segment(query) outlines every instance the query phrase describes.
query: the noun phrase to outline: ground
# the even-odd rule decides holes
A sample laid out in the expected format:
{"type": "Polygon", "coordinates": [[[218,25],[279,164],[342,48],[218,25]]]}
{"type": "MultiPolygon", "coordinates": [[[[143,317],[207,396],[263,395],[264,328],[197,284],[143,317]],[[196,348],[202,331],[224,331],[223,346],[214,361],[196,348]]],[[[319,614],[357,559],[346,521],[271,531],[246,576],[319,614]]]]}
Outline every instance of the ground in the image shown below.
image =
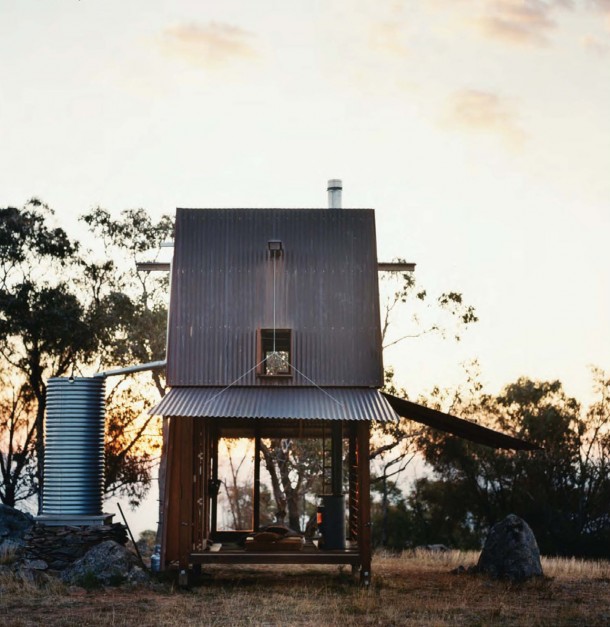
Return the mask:
{"type": "Polygon", "coordinates": [[[374,579],[370,589],[363,589],[353,583],[348,568],[341,572],[335,567],[285,567],[281,570],[267,566],[242,568],[214,567],[207,570],[200,583],[189,590],[179,590],[171,581],[156,583],[149,587],[92,589],[67,588],[56,582],[42,586],[15,581],[4,575],[0,580],[0,624],[5,625],[85,626],[90,625],[215,625],[221,626],[262,625],[342,625],[402,625],[433,626],[454,625],[610,625],[610,562],[583,562],[575,560],[544,560],[545,578],[519,585],[491,581],[481,576],[450,574],[458,564],[471,565],[476,559],[476,554],[451,552],[446,554],[406,553],[400,556],[376,555],[373,567],[374,579]]]}

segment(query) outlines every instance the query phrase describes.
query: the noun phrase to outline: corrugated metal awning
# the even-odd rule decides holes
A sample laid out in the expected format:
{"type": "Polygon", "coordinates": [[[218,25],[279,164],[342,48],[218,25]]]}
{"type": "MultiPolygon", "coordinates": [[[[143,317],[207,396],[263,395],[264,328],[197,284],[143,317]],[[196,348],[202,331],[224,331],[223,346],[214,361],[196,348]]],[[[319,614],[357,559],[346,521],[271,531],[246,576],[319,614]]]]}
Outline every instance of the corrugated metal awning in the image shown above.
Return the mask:
{"type": "Polygon", "coordinates": [[[352,420],[390,422],[398,420],[398,416],[384,397],[375,388],[297,387],[258,387],[173,387],[159,404],[148,412],[156,415],[186,417],[294,419],[309,420],[352,420]]]}
{"type": "Polygon", "coordinates": [[[519,450],[542,450],[538,445],[502,433],[466,420],[387,394],[383,393],[384,397],[398,414],[402,417],[476,443],[496,448],[519,450]]]}

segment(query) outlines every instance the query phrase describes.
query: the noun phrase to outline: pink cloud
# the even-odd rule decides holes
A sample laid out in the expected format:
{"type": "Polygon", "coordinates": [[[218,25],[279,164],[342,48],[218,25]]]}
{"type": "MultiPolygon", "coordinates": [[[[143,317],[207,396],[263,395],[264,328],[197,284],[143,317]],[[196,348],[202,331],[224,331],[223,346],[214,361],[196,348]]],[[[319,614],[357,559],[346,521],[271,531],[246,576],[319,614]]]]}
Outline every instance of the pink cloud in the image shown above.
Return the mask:
{"type": "Polygon", "coordinates": [[[583,38],[583,43],[586,49],[591,52],[599,56],[606,56],[610,51],[610,43],[601,39],[601,38],[594,36],[590,35],[583,38]]]}
{"type": "Polygon", "coordinates": [[[479,25],[483,33],[488,37],[500,39],[517,44],[526,44],[543,45],[547,43],[549,34],[555,29],[556,23],[552,18],[552,14],[556,8],[570,6],[566,1],[545,2],[541,0],[492,0],[486,4],[485,14],[479,19],[479,25]]]}
{"type": "Polygon", "coordinates": [[[210,22],[206,24],[185,23],[167,27],[161,34],[159,42],[163,51],[168,54],[179,57],[194,65],[208,69],[216,69],[237,61],[251,60],[256,58],[258,54],[253,44],[254,34],[235,26],[222,23],[210,22]]]}
{"type": "Polygon", "coordinates": [[[523,131],[519,126],[516,113],[508,101],[497,94],[486,91],[471,89],[463,89],[453,93],[448,99],[445,108],[444,122],[447,127],[468,132],[491,133],[500,135],[513,146],[520,145],[526,137],[523,131]]]}

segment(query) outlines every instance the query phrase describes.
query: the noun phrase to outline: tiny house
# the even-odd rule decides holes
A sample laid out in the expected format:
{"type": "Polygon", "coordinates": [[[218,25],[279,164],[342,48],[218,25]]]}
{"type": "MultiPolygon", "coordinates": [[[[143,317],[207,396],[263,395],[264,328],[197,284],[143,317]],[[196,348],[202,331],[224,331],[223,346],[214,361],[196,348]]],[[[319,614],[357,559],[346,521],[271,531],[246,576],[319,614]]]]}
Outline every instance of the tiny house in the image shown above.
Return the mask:
{"type": "Polygon", "coordinates": [[[520,448],[524,442],[379,392],[383,383],[378,274],[389,267],[378,262],[373,209],[339,209],[340,181],[330,181],[331,209],[178,209],[176,215],[167,346],[167,381],[171,390],[152,411],[168,419],[167,472],[163,508],[162,568],[178,567],[183,577],[193,568],[212,563],[235,564],[349,564],[366,584],[371,574],[371,546],[369,444],[371,423],[397,421],[401,416],[494,446],[520,448]],[[323,438],[329,441],[330,482],[325,494],[321,495],[324,543],[303,543],[299,550],[249,549],[244,544],[244,535],[253,536],[261,531],[261,443],[267,438],[323,438]],[[253,442],[252,510],[250,529],[229,531],[218,528],[219,442],[224,438],[245,438],[253,442]]]}

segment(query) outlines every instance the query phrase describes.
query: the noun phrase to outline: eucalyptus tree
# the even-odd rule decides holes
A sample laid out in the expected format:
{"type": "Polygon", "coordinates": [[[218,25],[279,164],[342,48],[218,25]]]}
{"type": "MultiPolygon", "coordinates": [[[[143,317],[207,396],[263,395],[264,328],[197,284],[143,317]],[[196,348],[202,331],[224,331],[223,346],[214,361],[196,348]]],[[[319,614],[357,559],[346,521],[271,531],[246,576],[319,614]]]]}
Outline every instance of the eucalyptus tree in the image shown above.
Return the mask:
{"type": "MultiPolygon", "coordinates": [[[[30,404],[27,408],[33,424],[26,427],[31,434],[23,451],[9,450],[16,440],[9,440],[3,456],[4,472],[20,476],[27,466],[19,462],[21,454],[31,451],[35,456],[34,490],[38,491],[42,483],[44,454],[43,429],[45,407],[46,380],[50,377],[70,374],[78,363],[88,363],[93,357],[97,347],[97,336],[91,325],[93,311],[79,300],[73,281],[81,264],[78,243],[72,240],[62,228],[53,225],[53,211],[39,200],[32,199],[22,208],[9,207],[0,209],[0,357],[5,375],[9,375],[18,392],[15,397],[24,412],[26,397],[30,404]]],[[[15,426],[15,419],[10,417],[10,401],[4,408],[4,424],[15,426]]],[[[17,497],[9,491],[8,502],[17,497]]],[[[14,476],[6,485],[17,480],[14,476]]]]}
{"type": "MultiPolygon", "coordinates": [[[[90,261],[84,265],[84,276],[98,316],[96,322],[100,339],[99,365],[126,366],[162,360],[165,355],[168,291],[168,275],[137,272],[136,265],[143,255],[159,253],[162,243],[173,236],[173,220],[164,214],[156,222],[144,208],[123,210],[117,218],[100,206],[80,218],[102,246],[96,253],[89,252],[90,261]]],[[[152,369],[145,375],[139,375],[137,386],[129,385],[125,377],[114,381],[107,403],[106,492],[126,494],[133,505],[137,505],[150,488],[153,466],[160,461],[159,480],[162,493],[165,474],[165,458],[162,454],[165,430],[159,428],[158,420],[144,411],[151,402],[164,396],[166,391],[164,369],[152,369]]],[[[159,517],[163,514],[160,506],[159,517]]]]}
{"type": "MultiPolygon", "coordinates": [[[[90,212],[84,219],[95,235],[106,242],[105,258],[91,262],[92,255],[55,223],[54,212],[39,200],[33,199],[20,208],[12,207],[0,208],[0,356],[2,379],[0,393],[0,500],[11,505],[37,492],[40,506],[44,464],[43,426],[46,403],[46,381],[51,377],[79,375],[109,366],[146,362],[164,355],[166,308],[160,297],[164,282],[137,276],[133,257],[171,234],[171,220],[165,217],[155,224],[144,210],[127,211],[117,220],[101,209],[90,212]],[[129,260],[125,267],[116,262],[121,258],[129,260]]],[[[132,412],[126,410],[125,390],[110,395],[107,441],[107,490],[126,492],[136,502],[143,494],[142,486],[150,483],[150,442],[146,443],[148,423],[140,424],[132,412]]],[[[153,384],[161,395],[166,386],[160,373],[153,373],[153,384]]]]}
{"type": "Polygon", "coordinates": [[[608,556],[610,551],[610,378],[601,369],[594,369],[593,374],[597,400],[586,409],[574,398],[567,395],[559,381],[537,381],[524,377],[508,385],[496,396],[482,393],[477,396],[457,399],[456,404],[463,416],[477,417],[486,424],[540,445],[542,452],[497,451],[429,430],[417,441],[433,472],[432,476],[421,480],[409,500],[412,510],[420,516],[419,524],[430,526],[435,515],[453,523],[444,532],[455,533],[458,528],[472,531],[479,540],[490,526],[512,512],[526,519],[534,532],[542,551],[549,554],[608,556]]]}

